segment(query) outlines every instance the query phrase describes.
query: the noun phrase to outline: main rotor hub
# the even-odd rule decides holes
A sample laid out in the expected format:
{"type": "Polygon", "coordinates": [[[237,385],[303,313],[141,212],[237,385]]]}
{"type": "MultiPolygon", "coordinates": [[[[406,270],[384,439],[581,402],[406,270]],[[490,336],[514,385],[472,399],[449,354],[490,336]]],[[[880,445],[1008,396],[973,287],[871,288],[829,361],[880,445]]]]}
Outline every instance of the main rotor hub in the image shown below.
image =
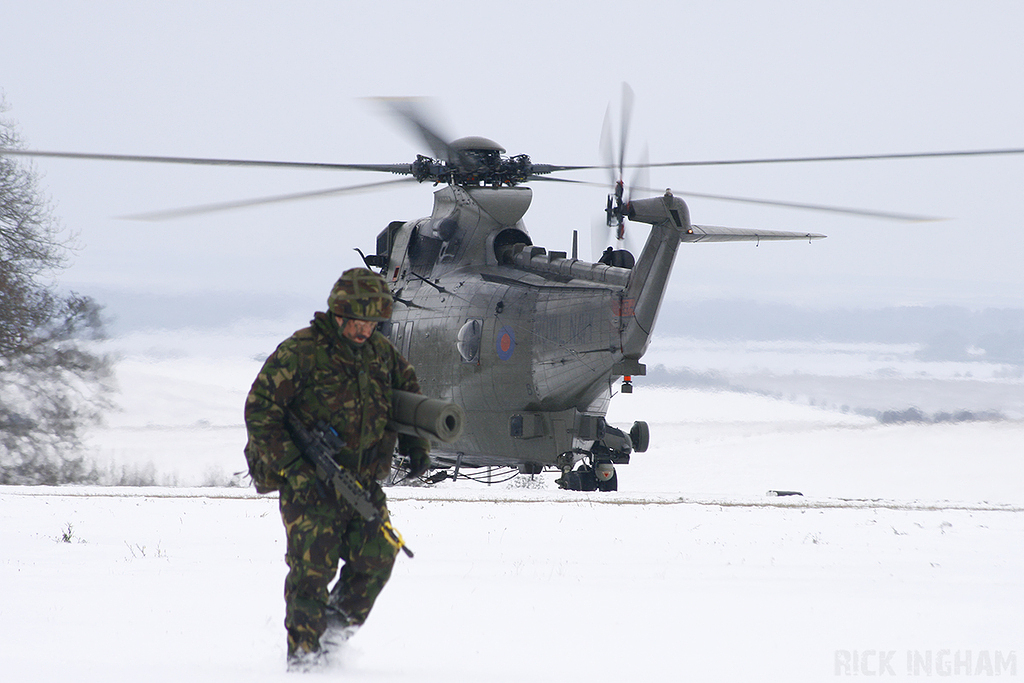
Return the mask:
{"type": "Polygon", "coordinates": [[[419,155],[411,168],[413,177],[420,182],[431,181],[436,184],[445,183],[466,187],[483,186],[499,187],[506,186],[510,187],[528,181],[535,171],[528,155],[519,155],[512,157],[501,157],[506,150],[493,140],[478,136],[470,136],[453,141],[449,146],[455,158],[445,160],[419,155]]]}
{"type": "Polygon", "coordinates": [[[465,151],[493,151],[503,154],[506,150],[493,140],[479,136],[468,136],[456,140],[450,143],[450,147],[456,150],[465,151]]]}

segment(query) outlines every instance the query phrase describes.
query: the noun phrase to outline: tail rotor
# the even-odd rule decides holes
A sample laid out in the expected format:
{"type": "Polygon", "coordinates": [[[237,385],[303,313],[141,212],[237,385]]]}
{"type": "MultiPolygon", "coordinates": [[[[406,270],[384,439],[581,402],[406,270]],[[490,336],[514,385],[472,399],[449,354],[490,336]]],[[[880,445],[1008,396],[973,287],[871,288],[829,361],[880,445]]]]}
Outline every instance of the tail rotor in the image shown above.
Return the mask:
{"type": "Polygon", "coordinates": [[[611,189],[607,197],[605,212],[605,226],[596,232],[593,239],[596,254],[605,247],[615,250],[628,249],[625,225],[625,220],[633,187],[640,186],[640,175],[646,171],[646,152],[643,166],[638,167],[631,186],[627,186],[624,181],[624,169],[634,101],[634,92],[627,83],[622,83],[622,90],[618,140],[613,140],[611,104],[606,111],[601,140],[601,153],[604,166],[608,169],[611,189]],[[615,242],[611,243],[613,232],[615,242]],[[599,250],[598,243],[602,244],[599,250]]]}
{"type": "Polygon", "coordinates": [[[611,125],[611,106],[607,109],[602,132],[601,149],[604,162],[609,171],[612,190],[608,196],[605,211],[608,230],[614,229],[616,241],[624,240],[625,230],[624,222],[627,202],[625,198],[624,168],[634,97],[633,89],[626,83],[622,83],[620,129],[617,144],[612,140],[611,125]]]}

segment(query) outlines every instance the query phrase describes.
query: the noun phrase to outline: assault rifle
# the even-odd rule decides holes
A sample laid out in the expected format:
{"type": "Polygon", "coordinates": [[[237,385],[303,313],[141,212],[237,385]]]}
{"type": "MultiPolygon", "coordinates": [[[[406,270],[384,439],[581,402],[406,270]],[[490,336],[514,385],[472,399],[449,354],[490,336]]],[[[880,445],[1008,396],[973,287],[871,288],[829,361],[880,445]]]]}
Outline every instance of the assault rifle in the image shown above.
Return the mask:
{"type": "Polygon", "coordinates": [[[413,553],[406,545],[401,535],[391,524],[389,520],[384,520],[376,506],[371,502],[368,492],[349,471],[340,467],[332,457],[346,446],[335,430],[321,420],[313,429],[306,426],[290,409],[286,414],[286,423],[293,438],[305,458],[315,467],[318,478],[331,486],[338,496],[354,508],[367,522],[380,528],[386,540],[397,549],[402,550],[409,558],[413,557],[413,553]]]}

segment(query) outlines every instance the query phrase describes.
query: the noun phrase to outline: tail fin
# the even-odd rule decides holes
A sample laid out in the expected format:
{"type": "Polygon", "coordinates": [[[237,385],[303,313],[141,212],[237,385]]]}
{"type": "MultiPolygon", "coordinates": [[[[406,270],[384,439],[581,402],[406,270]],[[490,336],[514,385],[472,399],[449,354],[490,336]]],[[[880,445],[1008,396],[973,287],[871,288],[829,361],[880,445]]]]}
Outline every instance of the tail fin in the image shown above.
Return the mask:
{"type": "Polygon", "coordinates": [[[619,313],[621,321],[620,331],[621,351],[624,360],[637,362],[647,350],[681,238],[691,231],[689,211],[685,202],[666,191],[664,196],[632,201],[628,206],[628,216],[632,221],[650,223],[653,227],[637,262],[631,273],[629,282],[623,293],[619,313]]]}

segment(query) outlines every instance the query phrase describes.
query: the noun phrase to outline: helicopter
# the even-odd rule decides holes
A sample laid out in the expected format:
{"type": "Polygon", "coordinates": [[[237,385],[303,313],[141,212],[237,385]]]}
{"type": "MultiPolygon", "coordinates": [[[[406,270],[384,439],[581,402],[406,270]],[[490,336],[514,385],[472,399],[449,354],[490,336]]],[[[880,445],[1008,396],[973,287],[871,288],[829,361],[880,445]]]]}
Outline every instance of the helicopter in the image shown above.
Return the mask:
{"type": "MultiPolygon", "coordinates": [[[[424,394],[459,404],[467,417],[460,437],[450,443],[433,442],[434,471],[423,480],[428,484],[471,475],[466,471],[501,468],[511,476],[557,470],[559,488],[578,491],[617,491],[617,467],[646,451],[652,438],[646,421],[615,427],[605,420],[614,393],[632,393],[633,378],[647,374],[642,359],[649,346],[679,246],[684,243],[823,239],[824,234],[710,226],[692,223],[684,196],[709,196],[663,189],[653,197],[635,198],[632,193],[652,190],[623,182],[631,93],[625,86],[618,159],[605,144],[605,163],[596,167],[536,164],[525,154],[511,156],[494,140],[476,136],[450,141],[429,124],[414,100],[382,100],[416,132],[432,152],[406,164],[338,164],[4,150],[0,153],[28,156],[171,163],[341,169],[395,174],[404,177],[323,191],[205,205],[131,217],[155,220],[414,182],[435,185],[430,216],[390,223],[378,233],[372,253],[359,252],[368,268],[376,270],[389,283],[395,302],[392,318],[379,329],[415,367],[424,394]],[[578,258],[578,234],[574,233],[571,252],[551,251],[534,244],[523,219],[532,204],[534,182],[592,183],[551,174],[601,168],[612,172],[612,186],[604,208],[606,225],[615,232],[615,240],[595,263],[578,258]],[[638,255],[622,247],[627,222],[649,226],[646,240],[638,255]]],[[[637,169],[724,163],[775,163],[1024,153],[1021,149],[980,151],[639,164],[637,169]]],[[[721,199],[903,220],[921,220],[925,217],[822,206],[716,196],[721,199]]]]}
{"type": "Polygon", "coordinates": [[[408,172],[419,181],[437,184],[431,216],[391,224],[377,235],[374,253],[363,258],[389,281],[397,304],[391,319],[381,330],[416,367],[424,393],[455,401],[466,413],[466,427],[457,442],[433,445],[434,460],[452,469],[433,478],[456,476],[465,468],[512,466],[521,474],[537,474],[547,469],[559,470],[558,486],[572,490],[617,491],[616,465],[628,464],[633,453],[648,450],[650,429],[644,420],[619,428],[604,419],[618,380],[624,393],[632,392],[632,378],[647,373],[640,361],[648,347],[678,247],[683,242],[752,240],[821,239],[821,234],[693,226],[686,203],[668,190],[660,197],[632,200],[625,197],[624,182],[616,181],[606,203],[606,220],[621,243],[625,219],[652,226],[640,256],[609,246],[596,264],[579,259],[577,238],[571,254],[534,245],[523,220],[534,193],[525,183],[571,167],[535,164],[525,155],[508,157],[500,144],[483,137],[464,137],[448,143],[428,129],[416,111],[403,107],[399,111],[430,143],[437,157],[418,156],[408,172]]]}

